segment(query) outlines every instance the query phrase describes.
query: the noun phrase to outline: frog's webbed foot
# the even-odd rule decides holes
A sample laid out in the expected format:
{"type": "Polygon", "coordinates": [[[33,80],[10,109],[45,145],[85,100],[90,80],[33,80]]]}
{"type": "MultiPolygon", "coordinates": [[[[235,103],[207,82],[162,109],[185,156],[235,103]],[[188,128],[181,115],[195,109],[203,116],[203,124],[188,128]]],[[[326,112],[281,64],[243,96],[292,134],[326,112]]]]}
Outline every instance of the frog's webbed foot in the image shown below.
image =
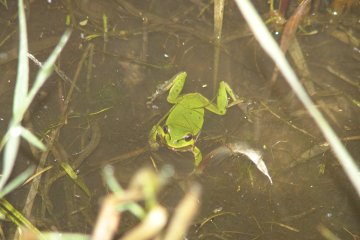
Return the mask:
{"type": "Polygon", "coordinates": [[[159,89],[159,85],[156,90],[152,95],[153,96],[148,97],[148,101],[146,103],[147,107],[149,108],[157,98],[159,96],[165,92],[165,90],[160,91],[162,90],[159,89]]]}
{"type": "Polygon", "coordinates": [[[189,177],[197,177],[201,175],[202,175],[203,171],[203,169],[198,167],[195,167],[192,171],[191,173],[190,171],[189,177]]]}
{"type": "Polygon", "coordinates": [[[236,99],[236,100],[231,102],[231,103],[228,104],[227,108],[229,108],[236,105],[240,105],[247,104],[244,99],[236,99]]]}
{"type": "MultiPolygon", "coordinates": [[[[180,72],[174,76],[169,80],[168,80],[161,84],[157,86],[156,90],[152,96],[150,97],[148,97],[148,101],[146,103],[148,107],[153,104],[153,103],[157,98],[159,96],[170,90],[170,91],[169,95],[170,95],[170,100],[175,100],[180,93],[184,83],[187,75],[186,72],[180,72]],[[172,92],[171,89],[174,85],[175,84],[180,84],[174,89],[180,89],[180,91],[176,91],[172,92]]],[[[174,101],[169,101],[170,102],[172,103],[174,101]]],[[[169,97],[168,96],[168,100],[169,100],[169,97]]]]}
{"type": "Polygon", "coordinates": [[[156,91],[151,95],[153,96],[148,97],[148,102],[147,100],[146,104],[148,107],[153,104],[153,103],[158,97],[164,93],[169,90],[169,86],[171,86],[172,80],[173,79],[170,79],[161,84],[156,87],[156,91]]]}

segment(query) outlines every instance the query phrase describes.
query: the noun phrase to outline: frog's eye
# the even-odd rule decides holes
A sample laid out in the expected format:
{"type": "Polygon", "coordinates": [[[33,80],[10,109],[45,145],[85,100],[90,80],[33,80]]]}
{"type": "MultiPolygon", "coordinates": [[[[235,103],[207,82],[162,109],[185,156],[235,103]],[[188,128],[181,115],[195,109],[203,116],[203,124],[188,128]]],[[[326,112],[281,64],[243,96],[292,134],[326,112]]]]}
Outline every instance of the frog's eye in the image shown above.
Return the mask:
{"type": "Polygon", "coordinates": [[[164,125],[166,126],[163,126],[163,130],[165,134],[168,134],[169,132],[168,126],[164,125]]]}
{"type": "Polygon", "coordinates": [[[193,139],[193,135],[190,133],[184,136],[184,140],[187,142],[193,139]]]}

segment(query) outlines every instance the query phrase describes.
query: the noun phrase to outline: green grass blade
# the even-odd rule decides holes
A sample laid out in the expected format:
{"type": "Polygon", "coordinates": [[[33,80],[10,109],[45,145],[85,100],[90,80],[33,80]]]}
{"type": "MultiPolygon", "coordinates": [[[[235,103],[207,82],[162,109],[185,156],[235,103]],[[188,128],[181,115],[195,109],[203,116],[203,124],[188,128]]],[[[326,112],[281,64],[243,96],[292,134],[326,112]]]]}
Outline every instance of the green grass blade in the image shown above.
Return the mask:
{"type": "Polygon", "coordinates": [[[21,131],[19,127],[14,127],[10,129],[10,136],[8,141],[6,145],[5,146],[4,153],[3,166],[2,175],[0,179],[0,191],[4,186],[6,182],[10,176],[14,165],[17,154],[18,149],[20,142],[20,137],[21,131]]]}
{"type": "Polygon", "coordinates": [[[18,63],[17,76],[14,95],[13,108],[13,114],[9,129],[5,136],[2,140],[1,145],[1,150],[5,143],[6,144],[4,152],[3,167],[2,174],[0,180],[0,190],[3,189],[6,182],[10,176],[12,169],[14,165],[20,141],[20,135],[21,129],[19,128],[19,124],[23,117],[24,113],[21,109],[24,102],[26,98],[28,90],[29,70],[29,63],[27,55],[28,50],[26,22],[24,8],[22,0],[18,0],[18,4],[19,32],[19,52],[18,63]]]}
{"type": "Polygon", "coordinates": [[[70,36],[71,30],[67,30],[61,38],[59,43],[54,50],[39,72],[33,86],[28,95],[29,75],[29,69],[27,37],[25,16],[23,2],[20,0],[18,1],[19,13],[19,28],[20,34],[19,57],[18,70],[14,96],[13,113],[9,128],[7,132],[1,141],[0,146],[0,152],[5,145],[4,153],[2,174],[0,176],[0,191],[4,186],[9,177],[14,166],[18,149],[21,135],[28,141],[41,149],[45,149],[45,146],[32,134],[27,130],[24,129],[20,124],[27,109],[38,91],[52,71],[52,67],[70,36]]]}
{"type": "Polygon", "coordinates": [[[34,167],[29,167],[28,169],[23,172],[18,176],[6,185],[2,191],[0,193],[0,198],[2,198],[15,189],[22,184],[30,177],[34,170],[34,167]]]}
{"type": "Polygon", "coordinates": [[[114,175],[114,170],[112,166],[108,165],[106,165],[103,170],[103,178],[110,190],[116,194],[123,194],[124,192],[124,190],[120,184],[119,184],[114,175]]]}
{"type": "Polygon", "coordinates": [[[3,214],[5,215],[14,223],[19,227],[25,227],[30,230],[35,234],[41,236],[41,232],[24,216],[9,202],[5,199],[4,198],[0,198],[0,204],[3,209],[6,209],[6,212],[3,214]],[[7,214],[7,213],[11,213],[12,214],[7,214]]]}
{"type": "Polygon", "coordinates": [[[71,179],[85,192],[88,197],[92,196],[89,189],[83,180],[77,175],[75,171],[69,164],[70,163],[64,162],[60,162],[60,165],[71,179]]]}
{"type": "MultiPolygon", "coordinates": [[[[117,181],[114,175],[113,169],[114,168],[108,165],[104,167],[103,172],[103,178],[107,185],[110,189],[115,194],[121,198],[125,191],[117,181]]],[[[129,211],[133,214],[140,219],[143,219],[146,215],[144,210],[140,205],[135,202],[130,202],[128,203],[122,204],[118,206],[117,205],[117,210],[121,212],[124,211],[129,211]]]]}
{"type": "Polygon", "coordinates": [[[46,146],[31,132],[25,128],[21,126],[20,125],[21,129],[21,136],[25,139],[31,144],[43,151],[47,150],[46,149],[46,146]]]}
{"type": "Polygon", "coordinates": [[[23,107],[25,111],[28,107],[32,101],[36,94],[49,76],[52,73],[55,62],[70,37],[71,31],[70,29],[67,29],[61,38],[58,44],[53,51],[41,68],[38,73],[35,81],[26,99],[23,107]]]}
{"type": "Polygon", "coordinates": [[[25,14],[24,8],[22,0],[18,0],[18,5],[19,30],[19,53],[18,62],[17,77],[14,96],[13,113],[13,118],[16,119],[15,122],[19,122],[22,120],[24,112],[20,111],[21,107],[25,101],[28,91],[29,65],[29,61],[27,55],[28,52],[27,33],[25,14]]]}
{"type": "Polygon", "coordinates": [[[9,131],[7,131],[1,140],[0,147],[0,153],[7,142],[8,142],[10,135],[9,131]]]}
{"type": "Polygon", "coordinates": [[[314,104],[295,74],[286,59],[285,56],[276,42],[273,38],[253,6],[249,0],[236,0],[236,2],[243,15],[253,32],[256,38],[260,44],[276,64],[289,84],[309,113],[312,116],[337,157],[345,172],[355,188],[360,197],[360,172],[352,157],[345,148],[335,133],[321,113],[314,104]]]}

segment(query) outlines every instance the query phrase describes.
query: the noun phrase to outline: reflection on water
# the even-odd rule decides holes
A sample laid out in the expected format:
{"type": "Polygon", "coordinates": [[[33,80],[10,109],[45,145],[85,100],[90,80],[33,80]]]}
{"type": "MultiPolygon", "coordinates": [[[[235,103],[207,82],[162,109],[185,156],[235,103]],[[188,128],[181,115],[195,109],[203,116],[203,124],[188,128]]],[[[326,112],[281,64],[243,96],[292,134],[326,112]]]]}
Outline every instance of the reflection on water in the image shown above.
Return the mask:
{"type": "MultiPolygon", "coordinates": [[[[90,232],[95,218],[99,200],[106,192],[100,176],[101,167],[110,161],[116,168],[116,175],[124,187],[133,173],[143,165],[160,167],[168,163],[174,164],[179,178],[191,171],[193,162],[191,154],[172,152],[164,148],[153,154],[153,163],[146,147],[149,130],[170,108],[165,96],[158,99],[150,109],[144,104],[158,85],[180,71],[186,71],[189,76],[183,92],[200,92],[211,99],[213,84],[212,6],[200,1],[184,2],[163,1],[141,2],[83,0],[76,3],[34,1],[29,7],[28,18],[30,43],[38,47],[33,52],[40,61],[46,58],[49,46],[35,45],[39,41],[61,35],[65,28],[64,21],[66,14],[70,14],[76,27],[69,44],[62,54],[58,65],[72,80],[76,75],[76,70],[80,69],[76,86],[66,112],[63,107],[71,85],[53,74],[32,106],[27,124],[39,135],[54,136],[54,148],[45,165],[55,165],[43,178],[40,196],[36,200],[31,216],[38,228],[85,232],[90,232]],[[74,183],[63,173],[58,173],[60,159],[75,167],[86,188],[74,183]],[[104,39],[102,20],[104,12],[108,17],[108,33],[104,39]],[[80,64],[89,43],[94,43],[94,51],[89,53],[80,64]],[[95,127],[101,134],[98,140],[92,132],[95,127]],[[90,147],[94,140],[98,141],[95,148],[90,147]],[[54,131],[60,125],[61,129],[55,135],[54,131]]],[[[229,82],[239,96],[251,100],[246,114],[232,107],[225,116],[218,116],[206,111],[204,124],[198,144],[204,155],[225,142],[246,141],[265,148],[265,161],[273,180],[273,185],[242,155],[223,160],[219,165],[211,166],[197,179],[204,188],[200,213],[189,234],[189,239],[320,239],[318,228],[322,224],[343,239],[351,239],[351,234],[360,234],[359,201],[336,159],[332,155],[328,148],[322,148],[323,138],[303,108],[280,77],[271,88],[268,84],[274,66],[249,33],[233,3],[228,1],[225,13],[224,42],[221,48],[219,75],[222,80],[229,82]]],[[[300,35],[298,40],[307,62],[315,89],[314,99],[347,145],[353,156],[359,156],[358,130],[360,113],[356,104],[359,82],[358,56],[350,44],[337,41],[326,31],[315,35],[300,35]]],[[[0,80],[1,123],[8,123],[16,64],[13,59],[0,64],[2,76],[0,80]]],[[[161,201],[170,209],[175,206],[183,193],[182,181],[174,181],[161,195],[161,201]]],[[[23,146],[19,159],[17,173],[24,168],[23,164],[37,163],[40,155],[23,146]]],[[[26,191],[24,187],[8,198],[19,210],[23,208],[26,191]]],[[[1,53],[16,49],[16,35],[1,48],[1,53]]],[[[16,22],[5,25],[1,23],[6,35],[16,28],[16,22]]],[[[10,12],[16,12],[16,4],[10,3],[9,10],[1,9],[10,18],[10,12]]],[[[131,218],[124,226],[131,227],[137,222],[131,218]]],[[[32,65],[31,78],[35,75],[37,67],[32,65]]],[[[5,132],[6,124],[1,124],[1,132],[5,132]]]]}

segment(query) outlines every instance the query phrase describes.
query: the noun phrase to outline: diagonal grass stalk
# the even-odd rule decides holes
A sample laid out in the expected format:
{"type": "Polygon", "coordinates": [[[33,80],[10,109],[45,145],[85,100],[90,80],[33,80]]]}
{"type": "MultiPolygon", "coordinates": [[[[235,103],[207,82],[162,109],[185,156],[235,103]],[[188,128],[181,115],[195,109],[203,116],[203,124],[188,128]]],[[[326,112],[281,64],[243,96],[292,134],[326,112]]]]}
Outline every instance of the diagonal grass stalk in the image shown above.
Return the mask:
{"type": "Polygon", "coordinates": [[[334,131],[321,113],[316,107],[307,93],[289,64],[280,48],[273,38],[253,6],[249,0],[235,0],[239,8],[254,34],[256,38],[267,54],[272,58],[295,93],[313,118],[331,147],[348,177],[352,183],[358,194],[360,197],[360,173],[359,169],[351,156],[341,142],[334,131]]]}

